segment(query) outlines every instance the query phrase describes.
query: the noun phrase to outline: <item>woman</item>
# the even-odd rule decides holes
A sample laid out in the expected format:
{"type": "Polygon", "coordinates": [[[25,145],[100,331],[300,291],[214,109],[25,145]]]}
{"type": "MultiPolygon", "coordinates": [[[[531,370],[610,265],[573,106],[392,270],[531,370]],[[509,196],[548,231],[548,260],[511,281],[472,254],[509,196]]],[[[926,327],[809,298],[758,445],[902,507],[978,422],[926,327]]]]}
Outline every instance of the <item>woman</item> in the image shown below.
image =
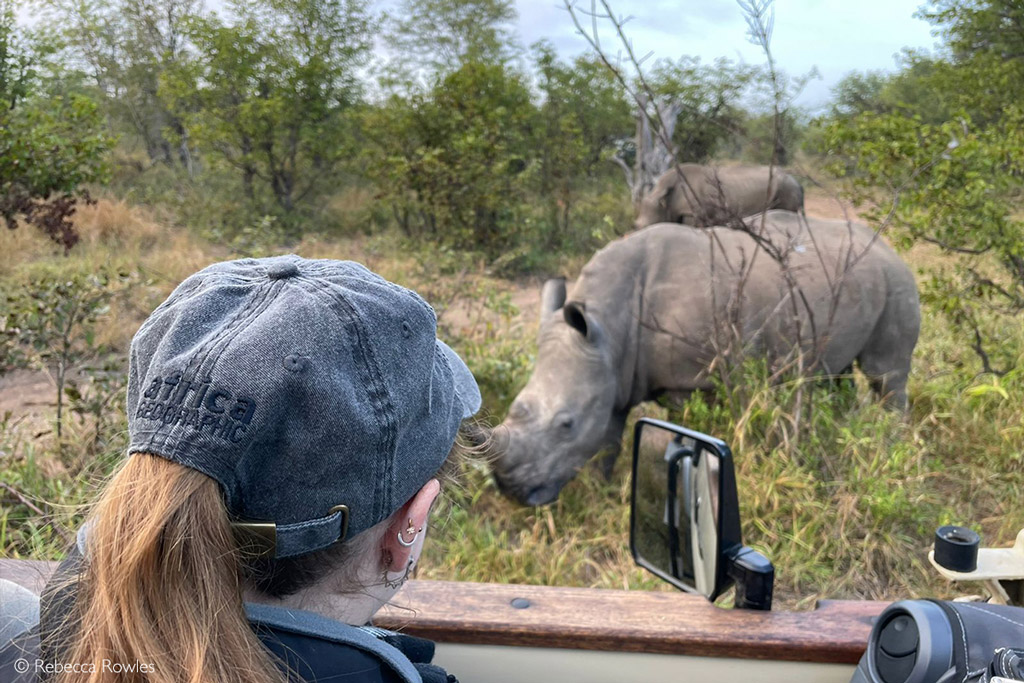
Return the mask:
{"type": "Polygon", "coordinates": [[[141,327],[131,345],[128,394],[129,458],[109,482],[79,535],[77,547],[44,592],[35,680],[227,683],[280,683],[284,681],[386,681],[451,680],[441,669],[429,666],[432,643],[362,627],[399,589],[419,559],[431,506],[440,489],[435,476],[453,448],[461,421],[479,410],[480,393],[465,363],[437,338],[434,312],[421,298],[354,263],[284,257],[216,263],[184,281],[141,327]]]}

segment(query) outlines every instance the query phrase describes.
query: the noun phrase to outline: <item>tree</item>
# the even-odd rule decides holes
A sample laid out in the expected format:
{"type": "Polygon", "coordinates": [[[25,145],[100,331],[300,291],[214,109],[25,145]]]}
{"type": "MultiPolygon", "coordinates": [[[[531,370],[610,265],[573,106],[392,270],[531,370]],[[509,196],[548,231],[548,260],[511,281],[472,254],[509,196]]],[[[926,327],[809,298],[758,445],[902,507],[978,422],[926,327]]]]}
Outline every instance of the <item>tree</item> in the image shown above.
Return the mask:
{"type": "Polygon", "coordinates": [[[885,74],[880,72],[850,73],[833,88],[833,102],[830,114],[832,118],[849,118],[864,112],[885,113],[901,113],[918,116],[925,123],[936,125],[949,120],[954,113],[963,107],[962,95],[949,88],[958,78],[949,62],[912,50],[905,50],[900,59],[903,68],[893,74],[885,74]]]}
{"type": "Polygon", "coordinates": [[[702,162],[710,158],[722,142],[742,132],[744,111],[739,102],[748,92],[759,73],[758,68],[720,58],[711,65],[703,65],[697,57],[683,56],[676,61],[660,60],[654,64],[648,77],[651,94],[679,104],[681,111],[671,139],[677,148],[677,161],[702,162]]]}
{"type": "Polygon", "coordinates": [[[992,55],[1004,60],[1024,60],[1024,6],[1017,0],[935,0],[919,11],[918,15],[938,26],[955,60],[960,61],[979,55],[992,55]]]}
{"type": "MultiPolygon", "coordinates": [[[[632,145],[621,145],[614,159],[623,169],[635,208],[654,185],[656,178],[680,161],[693,160],[702,161],[709,157],[721,141],[740,133],[733,119],[740,117],[743,111],[735,104],[760,71],[743,65],[734,67],[728,60],[718,60],[713,67],[701,67],[699,59],[684,56],[677,62],[659,61],[648,74],[624,29],[627,18],[613,12],[609,0],[590,2],[588,10],[582,0],[562,0],[577,31],[590,45],[599,61],[606,66],[634,104],[635,136],[632,145]],[[624,51],[618,59],[613,59],[600,43],[598,25],[604,22],[610,23],[624,51]]],[[[774,68],[765,35],[765,45],[773,90],[774,114],[778,115],[786,95],[795,96],[784,76],[774,68]]],[[[764,0],[763,10],[770,6],[772,0],[764,0]]]]}
{"type": "Polygon", "coordinates": [[[176,67],[186,58],[189,48],[186,32],[189,22],[200,12],[202,0],[45,0],[50,10],[49,29],[64,40],[66,61],[79,67],[100,94],[107,114],[119,128],[134,131],[143,144],[150,160],[171,164],[178,163],[191,173],[194,169],[194,161],[180,116],[171,111],[159,95],[159,83],[163,74],[176,67]]]}
{"type": "Polygon", "coordinates": [[[682,162],[706,162],[726,142],[743,135],[742,122],[746,112],[737,103],[748,90],[758,72],[756,68],[743,65],[734,66],[729,60],[718,59],[712,67],[701,65],[699,58],[684,56],[677,61],[658,60],[647,75],[636,77],[630,89],[634,103],[635,134],[631,148],[620,150],[616,160],[624,170],[635,208],[653,186],[657,178],[675,164],[682,162]],[[632,156],[632,165],[627,158],[627,153],[632,156]]]}
{"type": "Polygon", "coordinates": [[[37,227],[67,251],[79,240],[70,220],[78,200],[89,200],[82,186],[86,183],[104,180],[106,173],[105,155],[114,142],[103,133],[101,120],[94,102],[81,95],[66,97],[47,97],[42,93],[40,71],[44,64],[44,57],[50,49],[41,39],[26,32],[19,32],[15,19],[13,4],[8,0],[0,0],[0,214],[9,229],[17,228],[19,218],[37,227]]]}
{"type": "MultiPolygon", "coordinates": [[[[774,112],[746,116],[741,124],[743,134],[731,140],[735,151],[726,155],[740,157],[761,164],[768,164],[775,160],[776,164],[789,164],[791,151],[798,148],[807,126],[806,119],[799,109],[791,106],[782,111],[777,116],[774,112]]],[[[720,148],[728,151],[727,140],[720,148]]]]}
{"type": "Polygon", "coordinates": [[[454,71],[463,63],[472,62],[497,64],[506,62],[518,52],[513,33],[509,26],[518,17],[512,0],[403,0],[390,34],[390,40],[402,58],[411,59],[415,68],[426,66],[434,72],[443,73],[454,71]]]}
{"type": "Polygon", "coordinates": [[[866,212],[877,225],[894,225],[905,244],[920,241],[932,243],[956,259],[954,268],[933,267],[925,296],[935,302],[953,324],[968,334],[986,372],[997,370],[996,355],[1004,366],[1017,361],[1016,351],[999,343],[998,333],[986,328],[986,314],[1018,315],[1024,311],[1024,223],[1016,217],[1015,203],[1024,171],[1024,110],[1019,101],[1024,63],[1024,51],[1018,52],[1019,35],[1012,35],[1024,15],[1018,3],[999,0],[941,0],[921,13],[939,25],[947,40],[948,56],[915,61],[882,88],[882,95],[898,93],[905,83],[914,84],[914,98],[829,121],[824,130],[832,174],[850,178],[853,199],[874,201],[877,207],[866,212]],[[943,111],[949,112],[941,122],[932,122],[943,111]]]}
{"type": "MultiPolygon", "coordinates": [[[[97,273],[47,274],[35,279],[23,288],[8,292],[0,300],[0,318],[5,335],[12,344],[13,352],[8,352],[5,364],[41,370],[49,375],[54,384],[56,412],[55,428],[58,441],[62,436],[67,388],[73,385],[69,373],[101,355],[103,351],[95,346],[95,332],[97,324],[109,311],[109,305],[115,294],[114,283],[126,280],[127,276],[111,274],[102,269],[97,273]]],[[[81,398],[77,388],[70,398],[81,398]]]]}
{"type": "Polygon", "coordinates": [[[191,20],[188,37],[196,46],[196,57],[164,75],[160,92],[183,122],[186,135],[212,159],[236,172],[253,207],[266,210],[264,198],[269,195],[270,210],[286,216],[336,183],[338,170],[351,154],[349,116],[360,92],[356,71],[370,49],[372,23],[361,0],[263,0],[258,3],[237,3],[233,6],[234,22],[226,23],[215,16],[191,20]]]}
{"type": "Polygon", "coordinates": [[[494,255],[511,241],[518,227],[515,215],[523,200],[527,174],[534,150],[532,139],[535,112],[524,76],[503,65],[468,62],[446,76],[437,76],[429,90],[393,96],[365,113],[363,131],[371,143],[365,153],[368,174],[376,184],[382,198],[391,203],[399,223],[408,235],[429,237],[448,245],[483,249],[494,255]]]}
{"type": "Polygon", "coordinates": [[[880,112],[885,110],[886,106],[883,102],[883,94],[889,82],[888,75],[881,71],[868,71],[863,73],[857,72],[850,72],[839,81],[832,89],[832,101],[830,109],[831,116],[835,118],[844,117],[851,117],[866,111],[880,112]]]}
{"type": "Polygon", "coordinates": [[[632,124],[629,105],[625,92],[608,69],[597,59],[587,56],[577,57],[571,65],[558,60],[551,45],[539,42],[534,47],[539,90],[542,98],[539,108],[537,144],[539,192],[549,201],[552,226],[559,228],[548,232],[549,244],[556,234],[567,235],[570,230],[570,215],[578,194],[593,183],[595,178],[601,171],[611,167],[608,162],[618,143],[630,135],[632,124]]]}

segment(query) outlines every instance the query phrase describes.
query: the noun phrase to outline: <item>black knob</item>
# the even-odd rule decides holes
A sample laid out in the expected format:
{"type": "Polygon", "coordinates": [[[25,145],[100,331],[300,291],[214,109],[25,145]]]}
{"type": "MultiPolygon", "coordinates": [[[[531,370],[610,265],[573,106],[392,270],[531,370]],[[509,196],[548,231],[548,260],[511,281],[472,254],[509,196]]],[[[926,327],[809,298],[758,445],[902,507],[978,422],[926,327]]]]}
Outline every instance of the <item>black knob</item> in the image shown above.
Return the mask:
{"type": "Polygon", "coordinates": [[[918,627],[913,619],[909,615],[901,614],[889,621],[882,629],[879,635],[879,645],[886,654],[895,657],[900,657],[913,653],[918,649],[919,641],[918,627]]]}
{"type": "Polygon", "coordinates": [[[971,572],[977,568],[977,559],[980,536],[969,528],[949,525],[938,528],[935,535],[934,548],[934,559],[937,564],[951,571],[962,572],[971,572]]]}

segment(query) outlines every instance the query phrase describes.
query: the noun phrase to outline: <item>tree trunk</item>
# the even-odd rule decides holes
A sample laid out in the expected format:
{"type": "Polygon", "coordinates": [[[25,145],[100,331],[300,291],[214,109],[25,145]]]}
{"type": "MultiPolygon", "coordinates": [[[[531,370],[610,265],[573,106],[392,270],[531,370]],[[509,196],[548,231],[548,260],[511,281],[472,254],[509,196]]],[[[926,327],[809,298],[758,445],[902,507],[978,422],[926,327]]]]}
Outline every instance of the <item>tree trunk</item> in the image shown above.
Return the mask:
{"type": "Polygon", "coordinates": [[[641,200],[653,187],[658,177],[670,169],[676,162],[676,151],[671,141],[678,118],[684,107],[681,103],[657,98],[653,103],[654,112],[652,116],[646,96],[642,96],[635,113],[636,123],[636,135],[635,139],[636,153],[632,178],[631,193],[634,209],[638,211],[641,200]]]}

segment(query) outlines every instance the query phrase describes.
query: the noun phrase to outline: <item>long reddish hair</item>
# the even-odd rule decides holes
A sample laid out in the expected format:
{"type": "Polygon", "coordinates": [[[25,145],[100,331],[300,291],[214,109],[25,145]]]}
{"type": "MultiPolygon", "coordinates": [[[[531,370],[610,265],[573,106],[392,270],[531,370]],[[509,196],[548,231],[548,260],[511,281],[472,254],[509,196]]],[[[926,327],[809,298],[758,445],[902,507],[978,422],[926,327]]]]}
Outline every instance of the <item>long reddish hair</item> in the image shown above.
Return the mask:
{"type": "Polygon", "coordinates": [[[254,633],[245,616],[243,605],[243,565],[217,483],[206,475],[157,456],[138,454],[130,456],[106,487],[91,516],[88,538],[88,558],[78,585],[74,607],[69,617],[75,623],[61,654],[67,666],[55,679],[61,683],[285,683],[286,677],[254,633]]]}
{"type": "MultiPolygon", "coordinates": [[[[365,557],[379,548],[388,519],[343,543],[298,557],[264,560],[243,556],[233,533],[219,484],[200,472],[155,455],[136,454],[129,457],[109,481],[89,517],[88,550],[80,576],[73,577],[73,605],[55,634],[46,635],[43,643],[61,662],[77,666],[64,669],[53,680],[59,683],[287,683],[288,678],[252,630],[244,611],[243,590],[248,587],[269,597],[282,597],[317,583],[330,572],[335,589],[358,590],[356,570],[365,557]]],[[[468,446],[461,434],[438,476],[455,484],[454,472],[467,454],[481,449],[468,446]]]]}

